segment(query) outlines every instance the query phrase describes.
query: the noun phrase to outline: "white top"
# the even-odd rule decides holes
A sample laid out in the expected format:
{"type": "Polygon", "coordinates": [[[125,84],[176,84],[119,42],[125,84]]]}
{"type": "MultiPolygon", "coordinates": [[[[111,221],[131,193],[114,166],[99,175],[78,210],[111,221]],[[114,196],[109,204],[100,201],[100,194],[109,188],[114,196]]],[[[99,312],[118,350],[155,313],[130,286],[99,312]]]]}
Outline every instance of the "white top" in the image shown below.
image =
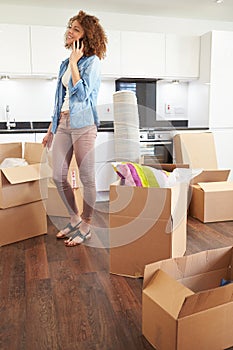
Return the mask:
{"type": "Polygon", "coordinates": [[[61,110],[62,112],[67,111],[69,111],[69,94],[68,83],[70,79],[71,75],[71,73],[70,64],[69,64],[66,71],[65,72],[62,78],[62,83],[66,89],[65,99],[64,100],[61,110]]]}

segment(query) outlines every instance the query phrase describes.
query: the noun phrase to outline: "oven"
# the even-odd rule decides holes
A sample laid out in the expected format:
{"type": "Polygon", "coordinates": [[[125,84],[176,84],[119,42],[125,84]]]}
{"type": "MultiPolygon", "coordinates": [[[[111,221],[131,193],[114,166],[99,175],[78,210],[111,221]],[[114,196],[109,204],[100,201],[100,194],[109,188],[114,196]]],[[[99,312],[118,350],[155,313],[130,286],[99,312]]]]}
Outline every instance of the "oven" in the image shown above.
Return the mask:
{"type": "Polygon", "coordinates": [[[144,164],[163,163],[173,163],[173,137],[171,132],[167,131],[153,130],[149,130],[141,129],[139,133],[140,135],[140,155],[144,164]]]}

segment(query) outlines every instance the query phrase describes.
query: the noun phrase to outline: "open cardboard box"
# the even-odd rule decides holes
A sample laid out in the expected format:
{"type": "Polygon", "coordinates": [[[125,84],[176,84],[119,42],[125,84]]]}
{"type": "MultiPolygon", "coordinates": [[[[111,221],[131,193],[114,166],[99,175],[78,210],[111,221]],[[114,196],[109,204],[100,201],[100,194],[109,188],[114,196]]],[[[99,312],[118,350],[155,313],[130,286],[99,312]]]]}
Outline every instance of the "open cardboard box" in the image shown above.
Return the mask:
{"type": "Polygon", "coordinates": [[[24,158],[28,163],[28,165],[0,169],[0,208],[4,209],[44,199],[47,197],[47,179],[49,175],[49,166],[45,163],[44,152],[43,154],[44,149],[43,145],[36,143],[25,143],[23,153],[23,147],[22,143],[7,143],[5,144],[0,144],[0,163],[6,158],[24,158]]]}
{"type": "MultiPolygon", "coordinates": [[[[145,265],[151,262],[172,257],[182,256],[186,250],[186,231],[187,209],[187,184],[180,184],[171,188],[151,188],[124,186],[118,181],[110,186],[109,226],[110,242],[110,273],[133,277],[135,278],[143,276],[145,265]]],[[[170,170],[174,169],[175,165],[171,164],[170,170]]],[[[169,170],[169,165],[166,165],[166,170],[169,170]]]]}
{"type": "Polygon", "coordinates": [[[43,234],[47,233],[47,220],[44,205],[44,201],[47,196],[47,179],[49,175],[49,168],[46,162],[43,145],[36,143],[9,143],[5,144],[0,144],[0,164],[6,158],[24,158],[30,165],[5,168],[0,170],[0,219],[1,223],[0,246],[12,243],[43,234]]]}
{"type": "Polygon", "coordinates": [[[145,267],[142,302],[142,331],[147,340],[158,350],[188,350],[226,349],[233,345],[233,334],[232,330],[233,320],[233,283],[220,287],[221,279],[229,280],[233,280],[233,247],[226,247],[207,251],[183,257],[156,262],[145,267]]]}
{"type": "Polygon", "coordinates": [[[190,195],[191,199],[189,209],[189,215],[194,217],[205,223],[208,222],[213,222],[233,220],[233,183],[227,181],[230,173],[230,169],[218,169],[214,138],[212,132],[206,132],[202,133],[182,133],[174,136],[174,147],[176,159],[177,162],[184,162],[189,164],[191,168],[203,168],[202,173],[194,178],[191,183],[190,190],[190,195]]]}

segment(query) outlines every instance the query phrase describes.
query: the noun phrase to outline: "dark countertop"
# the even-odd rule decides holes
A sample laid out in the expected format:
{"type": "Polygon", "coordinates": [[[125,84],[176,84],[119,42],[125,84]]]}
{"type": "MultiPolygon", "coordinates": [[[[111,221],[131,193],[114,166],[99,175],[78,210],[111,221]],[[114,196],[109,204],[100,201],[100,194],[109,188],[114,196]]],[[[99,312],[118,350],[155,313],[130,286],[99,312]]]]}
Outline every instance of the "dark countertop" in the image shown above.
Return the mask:
{"type": "Polygon", "coordinates": [[[50,122],[48,121],[43,122],[39,121],[40,122],[35,121],[32,122],[15,122],[15,126],[12,126],[8,131],[7,127],[6,122],[0,122],[0,133],[3,134],[8,134],[31,133],[43,133],[47,132],[47,130],[50,124],[50,122]]]}
{"type": "MultiPolygon", "coordinates": [[[[46,133],[48,128],[50,124],[50,121],[34,121],[30,122],[16,122],[16,125],[9,130],[7,129],[6,122],[0,122],[0,134],[4,134],[35,133],[46,133]]],[[[144,128],[139,130],[144,131],[172,131],[177,130],[181,131],[204,130],[209,130],[209,127],[190,127],[177,123],[177,125],[171,125],[171,123],[167,124],[167,123],[158,122],[154,127],[150,128],[144,128]]],[[[98,132],[114,132],[114,125],[113,121],[101,121],[98,128],[98,132]]]]}

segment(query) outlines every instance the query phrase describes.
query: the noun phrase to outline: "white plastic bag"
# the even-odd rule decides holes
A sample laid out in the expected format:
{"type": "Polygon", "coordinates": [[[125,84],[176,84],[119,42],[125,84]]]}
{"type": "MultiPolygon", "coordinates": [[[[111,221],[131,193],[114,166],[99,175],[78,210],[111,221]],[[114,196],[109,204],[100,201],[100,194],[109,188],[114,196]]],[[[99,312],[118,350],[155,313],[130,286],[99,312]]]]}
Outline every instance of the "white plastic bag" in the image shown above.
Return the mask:
{"type": "Polygon", "coordinates": [[[29,164],[28,163],[25,159],[21,158],[5,158],[0,165],[0,169],[6,168],[13,167],[25,166],[29,164]]]}

